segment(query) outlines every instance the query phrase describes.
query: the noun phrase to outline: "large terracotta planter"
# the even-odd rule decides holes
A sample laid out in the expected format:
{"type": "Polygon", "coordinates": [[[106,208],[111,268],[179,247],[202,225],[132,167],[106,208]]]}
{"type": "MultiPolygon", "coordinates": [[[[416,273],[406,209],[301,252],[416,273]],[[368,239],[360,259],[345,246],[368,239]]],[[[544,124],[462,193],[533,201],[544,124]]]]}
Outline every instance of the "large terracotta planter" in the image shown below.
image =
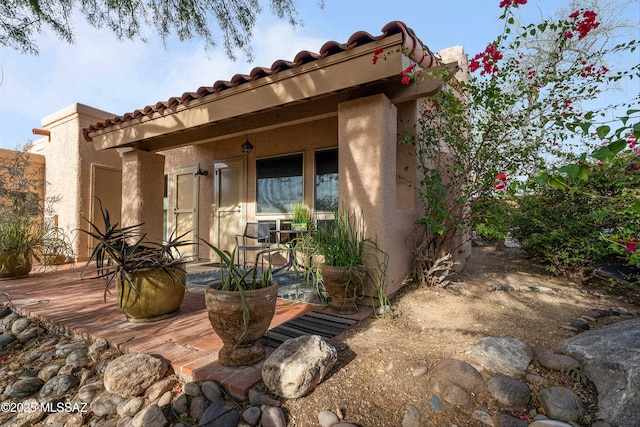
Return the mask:
{"type": "Polygon", "coordinates": [[[327,309],[338,314],[355,314],[358,310],[356,300],[363,297],[363,292],[365,281],[366,272],[363,268],[355,267],[350,271],[344,267],[329,266],[323,264],[321,267],[322,278],[325,289],[331,298],[331,302],[327,309]]]}
{"type": "Polygon", "coordinates": [[[15,278],[28,275],[32,268],[32,255],[30,250],[24,251],[0,251],[0,278],[15,278]]]}
{"type": "Polygon", "coordinates": [[[242,366],[254,364],[265,357],[265,350],[260,341],[267,330],[275,313],[278,287],[277,283],[272,281],[268,287],[244,291],[245,304],[249,314],[249,322],[245,329],[243,317],[243,302],[239,291],[223,291],[219,289],[219,283],[214,283],[207,286],[205,292],[205,299],[210,322],[215,332],[222,340],[224,345],[219,352],[218,359],[221,364],[227,366],[242,366]]]}
{"type": "Polygon", "coordinates": [[[130,275],[133,283],[138,292],[137,294],[127,283],[123,284],[120,279],[117,283],[117,293],[120,306],[128,321],[135,323],[141,323],[152,322],[172,317],[176,315],[184,298],[186,278],[186,271],[182,268],[171,268],[172,274],[161,268],[145,271],[136,272],[130,275]]]}

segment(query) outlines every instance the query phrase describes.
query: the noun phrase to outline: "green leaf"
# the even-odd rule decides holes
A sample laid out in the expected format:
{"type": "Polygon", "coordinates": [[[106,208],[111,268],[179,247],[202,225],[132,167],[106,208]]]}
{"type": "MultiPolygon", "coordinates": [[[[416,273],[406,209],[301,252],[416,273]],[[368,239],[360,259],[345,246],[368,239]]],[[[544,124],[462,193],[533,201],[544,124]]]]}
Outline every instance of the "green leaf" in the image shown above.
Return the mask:
{"type": "Polygon", "coordinates": [[[585,135],[589,133],[589,128],[591,127],[591,123],[585,122],[583,122],[579,124],[579,125],[585,135]]]}
{"type": "Polygon", "coordinates": [[[624,117],[620,117],[620,119],[625,126],[627,121],[628,121],[629,117],[630,116],[622,116],[624,117]]]}
{"type": "Polygon", "coordinates": [[[599,160],[608,160],[612,159],[615,155],[607,146],[603,146],[591,153],[591,156],[599,160]]]}
{"type": "Polygon", "coordinates": [[[546,185],[549,180],[549,174],[546,172],[542,172],[535,176],[533,180],[536,184],[545,185],[546,185]]]}
{"type": "Polygon", "coordinates": [[[627,144],[626,141],[621,139],[614,142],[608,145],[607,148],[609,148],[609,150],[615,154],[616,154],[621,151],[625,148],[627,144]]]}
{"type": "Polygon", "coordinates": [[[632,208],[636,213],[640,214],[640,199],[633,204],[632,208]]]}
{"type": "Polygon", "coordinates": [[[567,186],[564,180],[560,177],[551,177],[548,182],[548,186],[549,185],[554,188],[563,190],[567,188],[567,186]]]}
{"type": "Polygon", "coordinates": [[[576,164],[567,164],[569,165],[562,166],[559,170],[560,172],[565,173],[572,179],[575,179],[578,175],[580,167],[576,164]]]}
{"type": "Polygon", "coordinates": [[[602,139],[606,137],[609,133],[611,129],[610,127],[606,125],[603,125],[596,128],[596,132],[599,138],[602,139]]]}
{"type": "Polygon", "coordinates": [[[640,110],[636,109],[629,109],[631,110],[627,110],[626,114],[628,115],[632,115],[638,112],[640,112],[640,110]]]}
{"type": "Polygon", "coordinates": [[[580,179],[587,181],[589,177],[590,171],[590,167],[584,164],[583,164],[579,166],[579,170],[577,176],[580,179]]]}

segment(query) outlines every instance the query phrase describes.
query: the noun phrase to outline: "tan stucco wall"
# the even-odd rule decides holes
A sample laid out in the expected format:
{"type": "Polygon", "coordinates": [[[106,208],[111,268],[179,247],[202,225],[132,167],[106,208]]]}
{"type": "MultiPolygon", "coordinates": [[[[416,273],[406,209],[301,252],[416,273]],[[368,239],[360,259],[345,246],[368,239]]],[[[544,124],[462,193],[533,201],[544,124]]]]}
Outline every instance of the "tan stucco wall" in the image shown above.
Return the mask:
{"type": "MultiPolygon", "coordinates": [[[[209,176],[199,176],[199,217],[198,227],[200,236],[214,243],[214,187],[213,166],[214,161],[247,156],[247,186],[246,221],[256,220],[256,186],[255,163],[256,159],[295,153],[304,153],[304,191],[305,203],[309,206],[313,206],[314,174],[314,152],[320,149],[337,147],[337,117],[331,117],[316,121],[280,128],[266,132],[261,132],[210,143],[205,143],[193,146],[160,152],[166,157],[165,172],[169,173],[173,169],[186,165],[197,165],[209,171],[209,176]],[[241,146],[247,138],[255,147],[249,155],[242,154],[241,146]]],[[[199,248],[199,259],[215,259],[210,249],[201,244],[199,248]]]]}
{"type": "Polygon", "coordinates": [[[162,213],[163,209],[164,169],[164,156],[158,154],[136,150],[123,153],[122,163],[123,167],[122,172],[122,223],[124,227],[144,224],[144,231],[150,241],[162,241],[163,235],[163,226],[162,213]]]}
{"type": "Polygon", "coordinates": [[[96,164],[121,169],[121,158],[115,150],[96,151],[92,144],[85,142],[81,133],[81,129],[106,118],[113,117],[113,114],[80,104],[74,104],[42,119],[41,123],[43,128],[50,131],[50,137],[39,140],[35,148],[36,152],[45,156],[46,166],[47,196],[61,195],[61,201],[53,206],[54,213],[58,215],[58,224],[72,239],[77,257],[80,261],[88,257],[88,239],[86,234],[76,232],[81,227],[86,229],[86,223],[82,218],[91,218],[91,208],[93,203],[91,191],[92,185],[92,165],[96,164]]]}
{"type": "MultiPolygon", "coordinates": [[[[401,287],[411,268],[412,260],[412,253],[406,245],[408,237],[413,230],[417,216],[414,192],[406,192],[409,181],[405,179],[399,179],[397,166],[402,165],[407,161],[405,147],[398,147],[398,109],[383,94],[339,104],[339,148],[340,196],[349,208],[363,212],[368,236],[376,240],[381,249],[389,255],[388,278],[386,293],[391,294],[401,287]]],[[[416,110],[413,102],[406,106],[399,107],[404,111],[416,110]]],[[[406,172],[411,176],[412,172],[406,172]]]]}

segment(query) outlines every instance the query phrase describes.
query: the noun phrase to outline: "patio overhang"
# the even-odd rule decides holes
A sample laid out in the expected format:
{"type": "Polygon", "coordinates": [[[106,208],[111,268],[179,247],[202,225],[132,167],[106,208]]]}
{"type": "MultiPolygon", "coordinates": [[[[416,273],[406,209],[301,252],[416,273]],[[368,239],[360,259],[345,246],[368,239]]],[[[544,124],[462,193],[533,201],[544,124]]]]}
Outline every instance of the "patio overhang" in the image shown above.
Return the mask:
{"type": "Polygon", "coordinates": [[[153,152],[184,146],[214,141],[255,132],[337,116],[338,104],[353,99],[383,93],[394,103],[402,103],[437,93],[443,86],[442,80],[429,77],[406,86],[401,83],[400,73],[413,63],[428,69],[437,67],[434,56],[425,48],[415,46],[420,41],[402,26],[404,30],[354,47],[313,60],[292,68],[260,76],[253,81],[246,76],[234,76],[241,78],[237,85],[218,91],[214,88],[200,88],[197,94],[184,93],[182,101],[173,98],[166,103],[158,103],[126,117],[121,117],[84,130],[85,139],[92,142],[97,150],[128,147],[153,152]],[[374,52],[380,49],[385,52],[403,50],[409,54],[393,53],[373,64],[374,52]],[[414,46],[408,49],[407,41],[413,42],[414,46]]]}

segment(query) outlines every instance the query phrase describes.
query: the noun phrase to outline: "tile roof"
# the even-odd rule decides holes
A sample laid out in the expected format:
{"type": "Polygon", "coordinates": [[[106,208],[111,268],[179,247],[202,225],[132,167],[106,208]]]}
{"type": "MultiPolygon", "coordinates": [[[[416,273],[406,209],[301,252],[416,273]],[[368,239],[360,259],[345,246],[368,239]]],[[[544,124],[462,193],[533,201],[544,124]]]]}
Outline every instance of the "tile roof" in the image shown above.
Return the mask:
{"type": "Polygon", "coordinates": [[[249,74],[236,74],[228,81],[218,80],[211,86],[202,86],[194,92],[185,92],[180,96],[172,97],[165,101],[161,101],[137,110],[95,124],[83,129],[83,134],[86,141],[92,141],[88,133],[161,112],[167,109],[174,108],[181,104],[213,94],[287,70],[339,53],[398,34],[402,34],[403,41],[402,45],[406,55],[424,69],[437,65],[436,57],[420,40],[415,34],[413,30],[400,21],[393,21],[382,27],[382,35],[374,36],[364,31],[359,31],[353,34],[345,44],[332,41],[326,42],[321,48],[319,53],[315,53],[305,50],[299,52],[292,61],[282,60],[277,60],[269,67],[254,67],[249,74]]]}

